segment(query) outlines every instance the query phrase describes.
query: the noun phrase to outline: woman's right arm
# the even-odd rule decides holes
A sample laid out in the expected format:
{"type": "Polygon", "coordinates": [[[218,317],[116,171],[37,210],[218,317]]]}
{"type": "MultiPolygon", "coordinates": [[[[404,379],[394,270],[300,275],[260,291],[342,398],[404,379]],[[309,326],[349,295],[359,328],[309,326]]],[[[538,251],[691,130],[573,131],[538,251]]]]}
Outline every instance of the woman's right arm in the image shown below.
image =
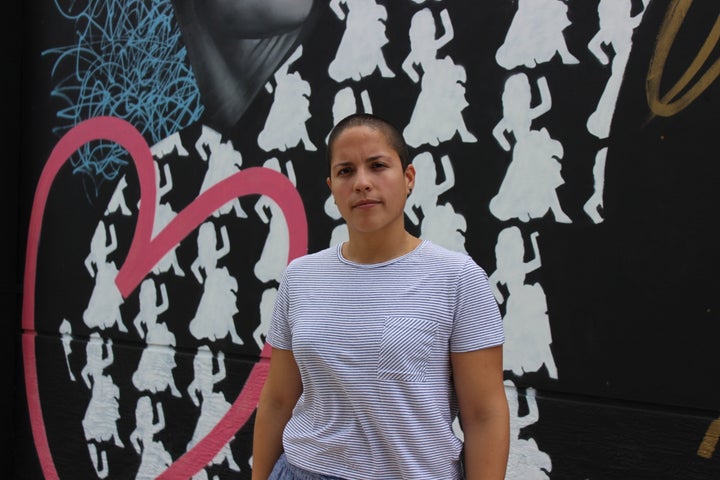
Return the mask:
{"type": "Polygon", "coordinates": [[[257,409],[253,437],[252,462],[252,480],[267,480],[275,463],[283,451],[282,444],[282,437],[283,431],[303,390],[300,374],[292,350],[272,349],[269,372],[261,393],[257,409]]]}

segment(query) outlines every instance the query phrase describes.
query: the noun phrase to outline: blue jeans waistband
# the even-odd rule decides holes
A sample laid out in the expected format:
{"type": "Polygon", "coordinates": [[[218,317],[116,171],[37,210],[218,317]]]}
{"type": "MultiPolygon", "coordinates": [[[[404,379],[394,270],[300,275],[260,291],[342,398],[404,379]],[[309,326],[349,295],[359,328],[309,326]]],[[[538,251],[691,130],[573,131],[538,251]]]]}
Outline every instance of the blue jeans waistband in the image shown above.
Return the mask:
{"type": "Polygon", "coordinates": [[[283,452],[277,461],[272,471],[268,480],[344,480],[340,478],[324,475],[308,471],[293,465],[288,462],[284,453],[283,452]]]}

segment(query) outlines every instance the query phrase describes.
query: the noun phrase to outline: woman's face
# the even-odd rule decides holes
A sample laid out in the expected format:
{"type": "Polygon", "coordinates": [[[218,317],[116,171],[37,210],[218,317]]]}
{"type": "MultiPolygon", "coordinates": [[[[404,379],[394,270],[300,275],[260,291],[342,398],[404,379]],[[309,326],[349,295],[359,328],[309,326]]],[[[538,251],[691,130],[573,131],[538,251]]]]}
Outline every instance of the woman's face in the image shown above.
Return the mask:
{"type": "Polygon", "coordinates": [[[365,126],[355,126],[348,128],[337,137],[332,147],[330,163],[330,175],[327,180],[337,206],[351,233],[376,233],[389,232],[396,228],[404,229],[404,210],[406,198],[414,184],[415,170],[411,164],[403,171],[402,164],[397,152],[391,147],[382,131],[365,126]]]}

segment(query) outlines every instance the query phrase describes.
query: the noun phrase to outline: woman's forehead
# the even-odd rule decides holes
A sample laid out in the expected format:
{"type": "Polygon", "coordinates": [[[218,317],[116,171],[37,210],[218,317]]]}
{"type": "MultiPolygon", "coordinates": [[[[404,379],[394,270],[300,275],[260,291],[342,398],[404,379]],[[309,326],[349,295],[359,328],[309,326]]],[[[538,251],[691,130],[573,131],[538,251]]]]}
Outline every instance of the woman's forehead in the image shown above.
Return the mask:
{"type": "Polygon", "coordinates": [[[394,151],[388,138],[382,130],[363,125],[349,127],[341,132],[335,140],[332,146],[333,150],[333,154],[338,150],[350,151],[355,150],[359,152],[368,149],[380,148],[394,151]]]}
{"type": "Polygon", "coordinates": [[[356,136],[360,136],[377,137],[385,140],[386,136],[384,132],[380,129],[370,125],[361,124],[363,125],[352,125],[347,127],[340,132],[339,133],[336,139],[336,142],[344,138],[356,136]]]}

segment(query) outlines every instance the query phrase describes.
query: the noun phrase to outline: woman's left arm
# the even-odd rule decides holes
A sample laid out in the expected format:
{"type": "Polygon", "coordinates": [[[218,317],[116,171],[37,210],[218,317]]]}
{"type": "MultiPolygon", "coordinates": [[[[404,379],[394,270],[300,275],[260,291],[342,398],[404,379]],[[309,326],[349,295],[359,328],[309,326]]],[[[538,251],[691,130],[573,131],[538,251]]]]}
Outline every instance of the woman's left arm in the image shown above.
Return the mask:
{"type": "Polygon", "coordinates": [[[464,461],[466,480],[504,480],[505,476],[509,451],[509,414],[503,379],[502,345],[468,352],[450,353],[455,389],[459,403],[461,421],[465,445],[465,457],[464,461]]]}

